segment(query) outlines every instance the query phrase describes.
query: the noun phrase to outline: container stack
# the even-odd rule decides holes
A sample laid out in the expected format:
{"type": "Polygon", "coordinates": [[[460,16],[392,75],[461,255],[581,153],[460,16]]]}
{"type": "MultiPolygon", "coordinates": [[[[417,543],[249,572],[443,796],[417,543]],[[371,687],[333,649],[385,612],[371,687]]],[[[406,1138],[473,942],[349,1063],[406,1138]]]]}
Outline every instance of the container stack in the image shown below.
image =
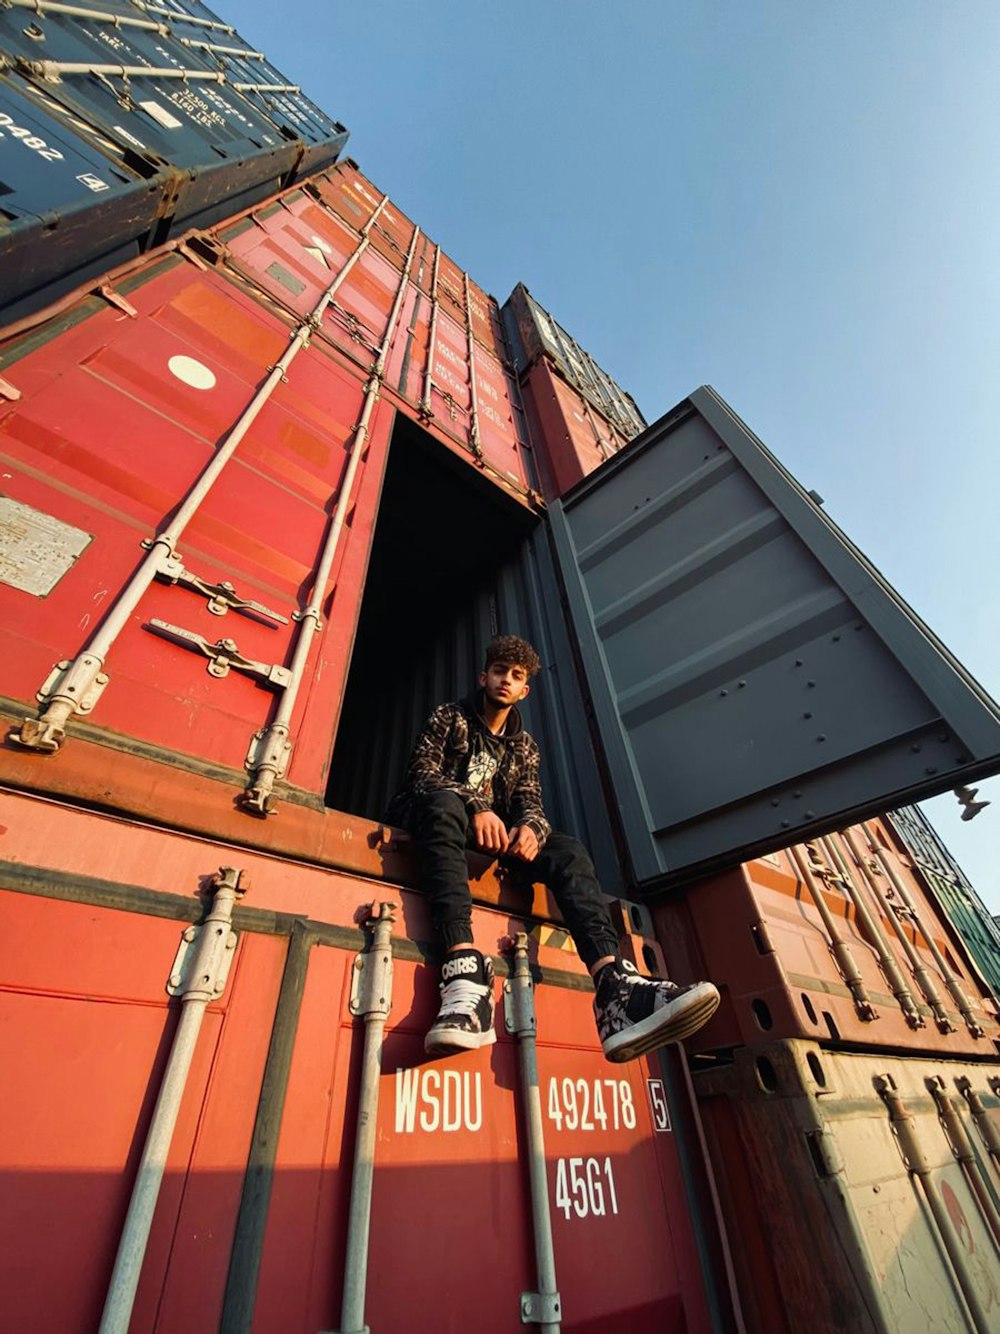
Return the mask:
{"type": "Polygon", "coordinates": [[[0,317],[5,323],[37,310],[82,282],[184,233],[229,217],[287,185],[335,162],[349,136],[343,126],[329,118],[234,30],[195,0],[168,0],[163,4],[111,2],[100,5],[39,4],[34,0],[9,0],[0,11],[0,114],[4,190],[0,216],[0,317]]]}
{"type": "Polygon", "coordinates": [[[999,1153],[998,1006],[897,822],[879,813],[1000,767],[1000,712],[719,397],[703,387],[648,427],[634,403],[522,286],[501,306],[352,161],[338,159],[346,134],[219,16],[193,0],[86,5],[13,0],[0,7],[5,178],[0,356],[0,682],[4,937],[5,1096],[0,1114],[5,1312],[17,1330],[483,1330],[704,1334],[723,1329],[844,1331],[987,1327],[999,1153]],[[436,947],[407,836],[381,822],[416,732],[434,705],[469,692],[495,633],[525,634],[545,663],[523,712],[543,751],[547,811],[591,849],[635,962],[719,983],[723,1006],[693,1044],[616,1067],[604,1061],[593,1027],[590,982],[546,888],[515,889],[492,861],[469,854],[475,940],[506,978],[496,1046],[430,1063],[422,1045],[437,1005],[436,947]],[[472,1236],[486,1237],[489,1262],[455,1269],[472,1236]],[[546,1164],[548,1193],[532,1192],[529,1162],[546,1164]]]}
{"type": "Polygon", "coordinates": [[[531,430],[544,444],[544,491],[549,500],[561,495],[644,430],[646,423],[634,401],[597,363],[563,327],[539,304],[523,284],[517,285],[503,308],[503,319],[531,430]]]}

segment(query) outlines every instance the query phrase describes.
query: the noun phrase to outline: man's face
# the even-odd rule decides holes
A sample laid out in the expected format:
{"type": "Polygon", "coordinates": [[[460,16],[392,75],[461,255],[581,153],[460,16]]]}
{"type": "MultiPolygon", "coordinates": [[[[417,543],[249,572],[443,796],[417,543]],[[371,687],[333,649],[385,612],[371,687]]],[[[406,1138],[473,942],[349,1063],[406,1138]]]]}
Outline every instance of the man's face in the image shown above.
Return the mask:
{"type": "Polygon", "coordinates": [[[485,671],[480,673],[479,682],[489,703],[497,708],[504,708],[515,704],[526,697],[530,692],[528,673],[522,665],[498,661],[491,663],[485,671]]]}

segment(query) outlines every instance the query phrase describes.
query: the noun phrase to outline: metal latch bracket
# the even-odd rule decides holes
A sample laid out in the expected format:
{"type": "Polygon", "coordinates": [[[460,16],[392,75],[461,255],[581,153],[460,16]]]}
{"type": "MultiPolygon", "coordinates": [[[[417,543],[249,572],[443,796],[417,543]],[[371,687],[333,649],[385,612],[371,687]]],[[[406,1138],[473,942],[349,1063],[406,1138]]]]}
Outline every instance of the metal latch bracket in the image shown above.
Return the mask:
{"type": "Polygon", "coordinates": [[[201,653],[208,658],[207,671],[219,680],[226,677],[232,668],[259,679],[262,683],[281,689],[287,687],[291,681],[291,673],[289,669],[277,664],[266,664],[244,657],[233,639],[223,638],[212,644],[199,634],[154,618],[147,623],[145,628],[161,637],[171,640],[182,646],[201,653]]]}
{"type": "Polygon", "coordinates": [[[282,625],[288,624],[288,618],[253,600],[242,598],[229,580],[223,580],[212,583],[186,569],[176,556],[170,556],[162,562],[158,575],[164,581],[190,589],[206,597],[208,612],[218,616],[225,616],[230,609],[282,625]]]}
{"type": "Polygon", "coordinates": [[[550,1324],[559,1323],[561,1319],[561,1299],[558,1293],[546,1294],[548,1293],[522,1292],[520,1300],[520,1315],[522,1324],[550,1324]]]}

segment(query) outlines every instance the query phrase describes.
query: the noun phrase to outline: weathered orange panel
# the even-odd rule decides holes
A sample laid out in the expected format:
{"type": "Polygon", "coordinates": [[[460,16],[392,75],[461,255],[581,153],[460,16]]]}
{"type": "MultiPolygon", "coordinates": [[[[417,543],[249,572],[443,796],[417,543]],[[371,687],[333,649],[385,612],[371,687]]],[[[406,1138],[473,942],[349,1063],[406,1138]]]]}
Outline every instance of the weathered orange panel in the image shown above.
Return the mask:
{"type": "MultiPolygon", "coordinates": [[[[674,974],[685,979],[708,976],[717,981],[724,997],[718,1012],[692,1043],[701,1051],[798,1037],[871,1046],[993,1057],[1000,1049],[1000,1026],[990,992],[911,873],[898,859],[895,864],[915,903],[920,926],[906,913],[897,920],[943,1004],[944,1022],[938,1023],[905,949],[862,875],[842,835],[832,836],[852,872],[853,890],[866,908],[880,938],[877,946],[842,882],[837,877],[817,884],[874,1012],[870,1015],[851,992],[844,967],[838,966],[831,938],[798,867],[788,853],[776,853],[692,886],[654,910],[657,934],[674,974]],[[889,979],[880,965],[880,949],[892,958],[920,1016],[919,1027],[909,1021],[889,979]],[[973,1034],[928,944],[928,932],[961,990],[970,1000],[973,1021],[983,1032],[973,1034]]],[[[883,877],[889,900],[902,908],[888,881],[883,877]]],[[[806,848],[797,852],[809,864],[806,848]]]]}

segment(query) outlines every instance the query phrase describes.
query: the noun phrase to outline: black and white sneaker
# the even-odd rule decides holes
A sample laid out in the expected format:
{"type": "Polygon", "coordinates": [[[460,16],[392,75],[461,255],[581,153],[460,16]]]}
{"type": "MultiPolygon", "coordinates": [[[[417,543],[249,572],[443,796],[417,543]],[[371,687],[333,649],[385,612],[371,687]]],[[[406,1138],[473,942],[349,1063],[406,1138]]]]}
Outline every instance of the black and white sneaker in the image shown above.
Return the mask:
{"type": "Polygon", "coordinates": [[[430,1055],[445,1055],[456,1051],[477,1049],[495,1042],[493,989],[494,975],[491,961],[477,950],[470,947],[448,954],[441,971],[441,1002],[437,1018],[425,1038],[425,1052],[430,1055]]]}
{"type": "Polygon", "coordinates": [[[617,1063],[626,1062],[666,1044],[679,1041],[691,1035],[711,1017],[720,1002],[719,992],[712,983],[702,982],[679,986],[669,981],[643,978],[630,962],[618,960],[601,969],[598,975],[594,1005],[598,1032],[606,1059],[617,1063]]]}

